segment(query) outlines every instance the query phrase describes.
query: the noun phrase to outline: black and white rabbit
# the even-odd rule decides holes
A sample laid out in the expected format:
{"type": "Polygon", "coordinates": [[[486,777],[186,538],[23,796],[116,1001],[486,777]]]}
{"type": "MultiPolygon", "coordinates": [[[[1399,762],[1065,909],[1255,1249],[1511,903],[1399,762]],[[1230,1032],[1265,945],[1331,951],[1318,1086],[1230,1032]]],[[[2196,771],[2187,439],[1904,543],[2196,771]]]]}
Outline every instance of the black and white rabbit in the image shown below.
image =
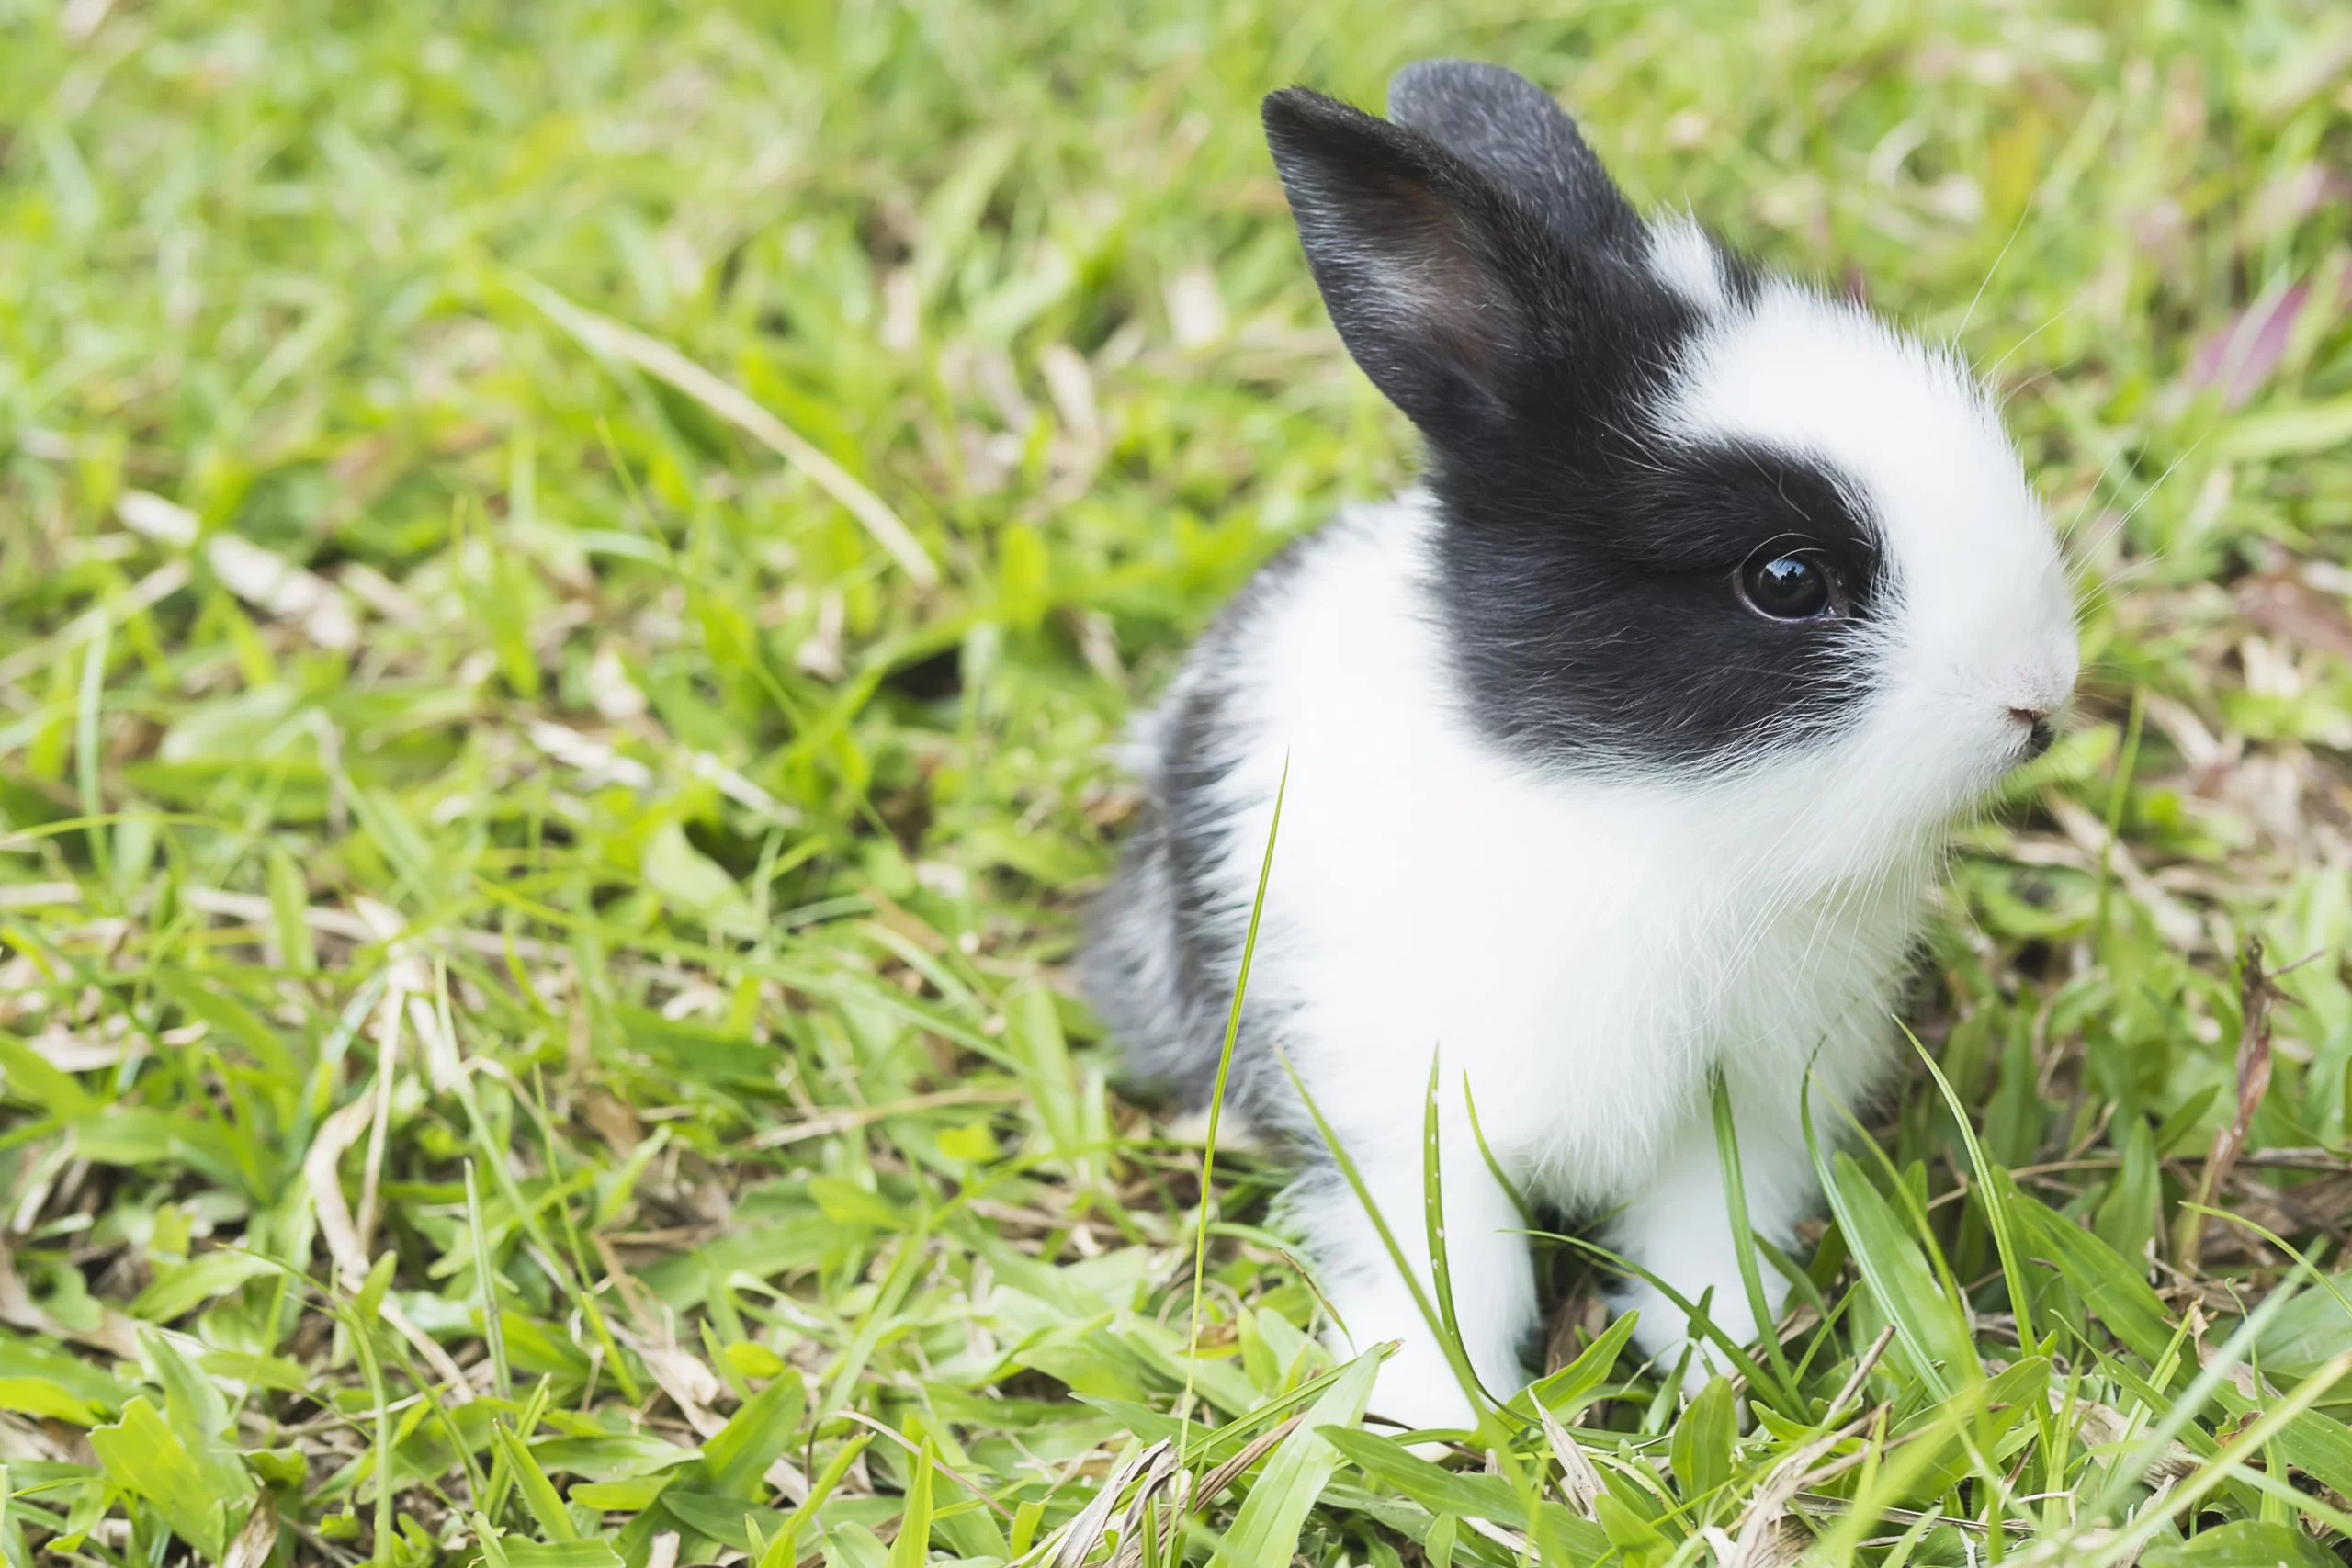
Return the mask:
{"type": "MultiPolygon", "coordinates": [[[[1269,96],[1264,125],[1316,280],[1353,359],[1427,437],[1426,482],[1385,503],[1352,508],[1267,566],[1198,646],[1138,737],[1149,813],[1100,910],[1085,968],[1091,997],[1140,1072],[1204,1104],[1213,1080],[1279,780],[1289,780],[1227,1100],[1254,1121],[1319,1146],[1271,1045],[1283,1047],[1409,1252],[1422,1247],[1422,1114],[1432,1051],[1442,1048],[1442,1169],[1453,1298],[1472,1365],[1498,1396],[1520,1387],[1538,1306],[1521,1221],[1476,1146],[1461,1098],[1465,1073],[1487,1147],[1521,1191],[1571,1213],[1610,1214],[1612,1243],[1743,1339],[1758,1334],[1732,1243],[1707,1091],[1711,1068],[1726,1075],[1756,1229],[1784,1247],[1815,1192],[1798,1103],[1809,1066],[1822,1101],[1860,1102],[1895,1060],[1891,1020],[1948,826],[2003,773],[2041,750],[2078,671],[2071,595],[2054,537],[1984,389],[1953,355],[1906,339],[1855,306],[1760,271],[1684,220],[1643,222],[1548,94],[1499,67],[1432,60],[1394,79],[1388,122],[1302,88],[1269,96]]],[[[1352,1192],[1323,1166],[1294,1195],[1330,1297],[1357,1346],[1400,1337],[1373,1408],[1421,1427],[1466,1424],[1466,1402],[1352,1192]]],[[[1642,1346],[1672,1358],[1689,1325],[1655,1290],[1629,1288],[1642,1346]]]]}

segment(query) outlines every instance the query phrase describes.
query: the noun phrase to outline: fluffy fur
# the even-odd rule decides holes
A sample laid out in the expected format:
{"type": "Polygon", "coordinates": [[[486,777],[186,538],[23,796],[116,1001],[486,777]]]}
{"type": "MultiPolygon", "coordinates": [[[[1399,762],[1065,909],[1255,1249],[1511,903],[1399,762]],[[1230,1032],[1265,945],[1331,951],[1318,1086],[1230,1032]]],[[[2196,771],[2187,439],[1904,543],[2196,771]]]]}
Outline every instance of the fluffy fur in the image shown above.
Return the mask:
{"type": "MultiPolygon", "coordinates": [[[[1890,1019],[1946,826],[2005,771],[2040,748],[2076,672],[2071,605],[2053,538],[1984,392],[1953,359],[1905,340],[1853,307],[1759,272],[1684,220],[1644,226],[1548,96],[1497,68],[1432,61],[1399,75],[1388,123],[1295,88],[1268,99],[1267,130],[1317,277],[1351,353],[1429,438],[1427,487],[1344,514],[1266,569],[1203,640],[1136,739],[1150,814],[1099,910],[1087,981],[1137,1069],[1200,1104],[1212,1082],[1278,781],[1290,780],[1229,1095],[1253,1120],[1317,1145],[1270,1046],[1286,1051],[1409,1250],[1420,1251],[1422,1087],[1442,1049],[1442,1156],[1455,1303],[1473,1365],[1497,1395],[1519,1387],[1537,1303],[1520,1219],[1476,1147],[1462,1098],[1467,1081],[1489,1148],[1523,1192],[1573,1214],[1607,1215],[1611,1240],[1743,1338],[1756,1334],[1730,1239],[1705,1086],[1719,1066],[1732,1091],[1753,1220],[1784,1247],[1814,1194],[1797,1096],[1809,1067],[1822,1100],[1862,1101],[1890,1061],[1890,1019]],[[1837,584],[1831,606],[1802,621],[1762,615],[1743,586],[1757,561],[1796,553],[1837,584]]],[[[1418,1427],[1464,1425],[1465,1402],[1351,1192],[1315,1164],[1294,1196],[1327,1287],[1356,1345],[1399,1338],[1374,1408],[1418,1427]]],[[[1671,1354],[1688,1325],[1655,1292],[1628,1290],[1646,1349],[1671,1354]]]]}

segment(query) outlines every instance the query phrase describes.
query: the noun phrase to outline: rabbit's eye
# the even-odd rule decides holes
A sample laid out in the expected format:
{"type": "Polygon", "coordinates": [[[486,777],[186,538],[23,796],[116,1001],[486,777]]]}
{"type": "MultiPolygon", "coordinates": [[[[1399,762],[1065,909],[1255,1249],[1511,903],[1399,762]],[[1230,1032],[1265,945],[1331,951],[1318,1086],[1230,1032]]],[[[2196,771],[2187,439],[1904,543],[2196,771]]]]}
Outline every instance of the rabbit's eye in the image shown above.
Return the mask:
{"type": "Polygon", "coordinates": [[[1777,552],[1768,548],[1743,566],[1739,580],[1741,592],[1750,606],[1770,618],[1792,621],[1813,619],[1835,609],[1836,592],[1830,570],[1818,558],[1807,553],[1777,552]]]}

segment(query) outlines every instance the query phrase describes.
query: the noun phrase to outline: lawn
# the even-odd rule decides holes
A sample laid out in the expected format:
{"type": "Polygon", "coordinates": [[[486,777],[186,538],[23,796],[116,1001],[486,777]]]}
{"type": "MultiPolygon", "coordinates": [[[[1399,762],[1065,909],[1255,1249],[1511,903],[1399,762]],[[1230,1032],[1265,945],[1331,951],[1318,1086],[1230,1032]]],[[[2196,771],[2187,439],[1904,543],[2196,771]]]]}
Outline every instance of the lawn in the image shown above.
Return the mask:
{"type": "Polygon", "coordinates": [[[2332,1563],[2351,1531],[2352,1224],[2352,18],[2319,1],[1443,5],[1236,0],[238,6],[213,0],[0,0],[0,1535],[8,1564],[229,1562],[913,1568],[931,1555],[1043,1567],[1476,1562],[2332,1563]],[[1584,1253],[1552,1249],[1550,1381],[1441,1464],[1363,1418],[1372,1359],[1329,1353],[1270,1156],[1186,1144],[1136,1095],[1069,981],[1083,908],[1137,807],[1111,747],[1220,602],[1287,538],[1412,471],[1408,433],[1342,355],[1314,296],[1258,132],[1258,97],[1299,80],[1377,106],[1391,70],[1432,52],[1502,60],[1560,92],[1632,191],[1962,346],[1994,380],[2079,573],[2086,674],[2068,732],[1960,842],[1907,1022],[1931,1053],[1830,1166],[1834,1201],[1783,1344],[1688,1403],[1605,1327],[1584,1253]]]}

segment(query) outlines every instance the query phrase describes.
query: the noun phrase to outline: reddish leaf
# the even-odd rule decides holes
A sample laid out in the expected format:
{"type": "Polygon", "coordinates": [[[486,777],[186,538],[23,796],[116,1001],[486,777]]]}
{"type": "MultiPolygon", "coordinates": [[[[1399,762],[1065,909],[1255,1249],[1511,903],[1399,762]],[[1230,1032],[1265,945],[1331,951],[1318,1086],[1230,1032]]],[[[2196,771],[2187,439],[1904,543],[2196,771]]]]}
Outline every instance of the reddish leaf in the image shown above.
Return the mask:
{"type": "Polygon", "coordinates": [[[2285,573],[2267,573],[2241,581],[2235,593],[2238,615],[2261,631],[2352,661],[2352,622],[2337,601],[2285,573]]]}
{"type": "Polygon", "coordinates": [[[2282,357],[2296,321],[2310,298],[2310,285],[2298,283],[2277,296],[2257,301],[2238,312],[2225,326],[2204,340],[2194,352],[2186,378],[2191,387],[2202,389],[2219,386],[2224,408],[2235,408],[2245,402],[2268,378],[2282,357]]]}

